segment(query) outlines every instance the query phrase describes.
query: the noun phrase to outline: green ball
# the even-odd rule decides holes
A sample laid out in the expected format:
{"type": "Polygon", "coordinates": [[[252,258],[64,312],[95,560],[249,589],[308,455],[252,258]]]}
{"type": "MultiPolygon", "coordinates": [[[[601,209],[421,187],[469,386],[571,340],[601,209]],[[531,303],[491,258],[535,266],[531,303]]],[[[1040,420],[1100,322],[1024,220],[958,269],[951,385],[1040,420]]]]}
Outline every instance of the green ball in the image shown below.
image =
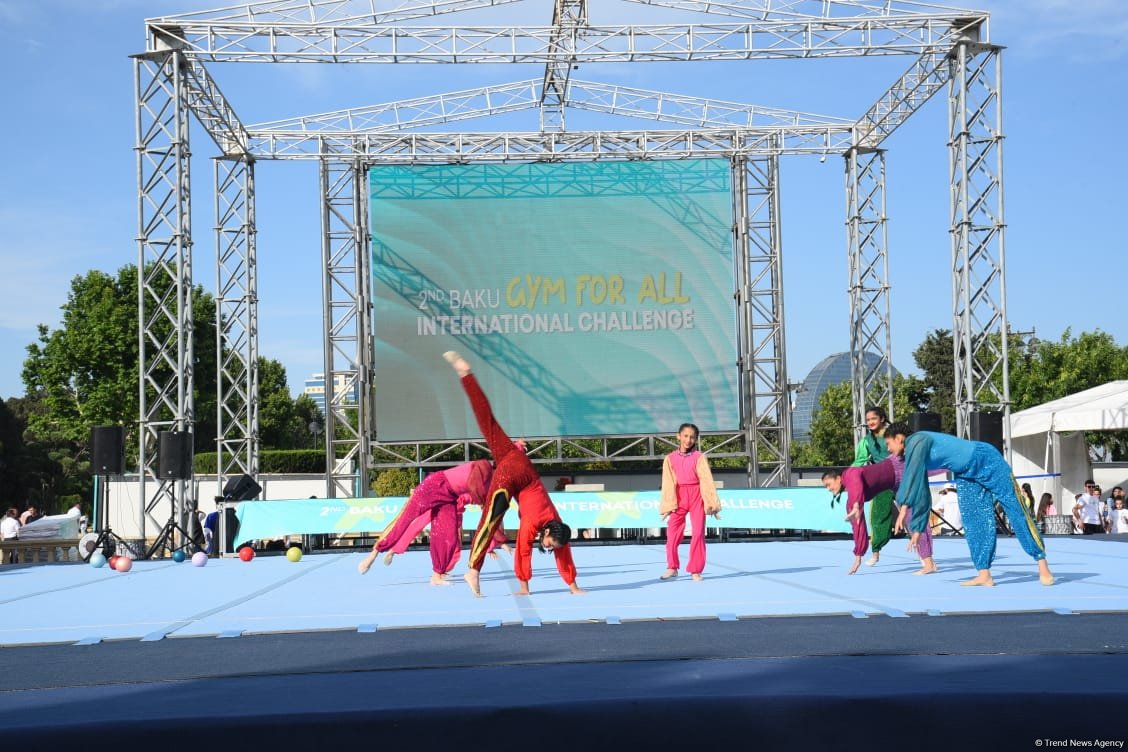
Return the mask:
{"type": "Polygon", "coordinates": [[[286,558],[291,562],[299,562],[302,558],[302,551],[300,547],[292,546],[286,551],[286,558]]]}

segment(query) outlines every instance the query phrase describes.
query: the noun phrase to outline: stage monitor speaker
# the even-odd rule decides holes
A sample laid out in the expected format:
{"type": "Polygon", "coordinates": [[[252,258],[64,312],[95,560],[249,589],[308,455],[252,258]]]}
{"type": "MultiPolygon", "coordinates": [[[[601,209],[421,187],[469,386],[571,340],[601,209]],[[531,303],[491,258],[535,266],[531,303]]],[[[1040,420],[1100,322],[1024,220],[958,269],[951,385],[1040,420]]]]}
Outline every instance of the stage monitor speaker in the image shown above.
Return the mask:
{"type": "Polygon", "coordinates": [[[941,417],[939,414],[930,412],[916,412],[909,415],[908,423],[910,428],[913,432],[922,431],[941,432],[941,417]]]}
{"type": "Polygon", "coordinates": [[[159,433],[158,462],[158,475],[161,479],[172,480],[184,480],[191,479],[193,474],[193,454],[192,433],[183,431],[165,431],[159,433]]]}
{"type": "Polygon", "coordinates": [[[124,464],[124,428],[120,426],[93,426],[91,435],[92,474],[102,476],[117,476],[123,474],[124,464]]]}
{"type": "Polygon", "coordinates": [[[977,411],[970,413],[970,439],[984,442],[992,445],[1001,452],[1004,446],[1003,427],[1003,412],[981,412],[977,411]]]}
{"type": "Polygon", "coordinates": [[[251,500],[258,496],[262,490],[261,486],[249,475],[244,474],[238,477],[233,477],[228,480],[223,489],[223,498],[227,501],[242,501],[251,500]]]}

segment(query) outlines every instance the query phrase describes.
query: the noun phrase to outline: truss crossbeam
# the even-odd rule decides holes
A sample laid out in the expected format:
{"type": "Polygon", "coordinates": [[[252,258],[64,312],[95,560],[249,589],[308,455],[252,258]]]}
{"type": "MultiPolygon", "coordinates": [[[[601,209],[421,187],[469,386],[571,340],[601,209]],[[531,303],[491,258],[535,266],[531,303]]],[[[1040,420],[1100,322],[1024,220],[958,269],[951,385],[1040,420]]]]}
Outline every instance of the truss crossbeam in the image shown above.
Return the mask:
{"type": "Polygon", "coordinates": [[[255,131],[250,134],[252,153],[259,159],[318,159],[341,154],[355,154],[372,163],[417,163],[461,161],[496,161],[517,160],[569,161],[599,159],[689,158],[766,154],[822,154],[845,150],[852,141],[852,125],[734,130],[697,130],[536,133],[367,133],[312,136],[303,134],[255,131]]]}
{"type": "Polygon", "coordinates": [[[151,37],[182,48],[189,58],[203,62],[412,63],[552,63],[567,60],[578,63],[774,59],[922,54],[926,51],[953,46],[962,39],[968,26],[980,23],[984,18],[942,16],[845,19],[816,19],[728,24],[583,27],[575,33],[574,48],[561,50],[555,27],[442,27],[361,25],[336,27],[307,24],[202,23],[196,22],[151,26],[151,37]]]}

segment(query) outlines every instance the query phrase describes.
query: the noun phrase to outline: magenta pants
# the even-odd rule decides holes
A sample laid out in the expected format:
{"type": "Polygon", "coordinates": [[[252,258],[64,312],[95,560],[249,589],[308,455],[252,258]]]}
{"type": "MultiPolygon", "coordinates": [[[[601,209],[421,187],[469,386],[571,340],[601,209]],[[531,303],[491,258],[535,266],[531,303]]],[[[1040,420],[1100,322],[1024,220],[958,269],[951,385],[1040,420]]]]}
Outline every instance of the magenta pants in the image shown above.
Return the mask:
{"type": "Polygon", "coordinates": [[[865,517],[864,507],[859,503],[859,513],[856,518],[852,518],[850,522],[852,530],[854,545],[853,551],[854,555],[858,557],[862,556],[867,552],[869,544],[869,537],[865,517]]]}
{"type": "Polygon", "coordinates": [[[457,497],[442,472],[436,472],[424,479],[406,503],[390,529],[377,544],[377,551],[384,552],[391,550],[402,554],[427,523],[431,528],[429,545],[434,573],[443,574],[452,570],[460,555],[461,547],[461,515],[457,509],[457,497]]]}
{"type": "Polygon", "coordinates": [[[683,539],[687,515],[691,524],[691,538],[687,571],[692,574],[699,574],[704,571],[706,560],[705,531],[705,518],[704,503],[697,486],[692,486],[693,492],[683,494],[681,486],[678,490],[678,507],[667,517],[667,540],[666,544],[667,564],[669,569],[676,570],[680,568],[678,548],[683,539]]]}
{"type": "Polygon", "coordinates": [[[929,558],[933,555],[933,551],[931,527],[927,527],[920,535],[918,539],[917,552],[921,559],[929,558]]]}

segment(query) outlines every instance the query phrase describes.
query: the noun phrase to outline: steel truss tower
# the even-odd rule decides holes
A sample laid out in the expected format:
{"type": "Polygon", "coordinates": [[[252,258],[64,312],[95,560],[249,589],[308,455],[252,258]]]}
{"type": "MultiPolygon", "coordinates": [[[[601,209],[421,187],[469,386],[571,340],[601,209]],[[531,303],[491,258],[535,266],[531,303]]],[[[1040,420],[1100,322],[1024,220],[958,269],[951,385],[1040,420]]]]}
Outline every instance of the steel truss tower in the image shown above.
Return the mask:
{"type": "Polygon", "coordinates": [[[856,440],[863,434],[866,405],[884,406],[888,415],[893,416],[891,344],[885,192],[885,163],[883,150],[852,147],[846,152],[846,178],[848,257],[850,312],[850,346],[852,381],[852,401],[856,440]],[[867,365],[866,352],[878,353],[880,359],[867,365]]]}
{"type": "MultiPolygon", "coordinates": [[[[741,431],[714,436],[713,456],[747,456],[751,480],[760,485],[787,483],[790,471],[790,428],[785,357],[779,179],[781,156],[842,154],[847,160],[847,235],[855,411],[859,424],[867,393],[884,400],[891,371],[883,141],[945,85],[949,85],[954,330],[962,433],[971,408],[1008,409],[1006,345],[1003,272],[999,48],[988,43],[986,14],[903,0],[626,0],[711,15],[708,24],[592,26],[585,0],[554,0],[552,24],[542,27],[400,25],[460,11],[504,5],[511,0],[409,0],[387,11],[375,0],[269,0],[214,10],[147,20],[147,51],[136,56],[141,354],[141,458],[143,483],[156,481],[154,441],[159,430],[190,429],[194,423],[191,311],[192,284],[188,117],[193,114],[217,145],[216,202],[221,476],[257,472],[257,302],[253,167],[258,160],[319,160],[321,189],[328,496],[364,494],[369,464],[432,466],[456,462],[481,449],[472,443],[380,444],[372,432],[370,251],[364,176],[374,164],[721,157],[732,161],[737,258],[735,301],[741,326],[738,353],[742,388],[741,431]],[[575,66],[588,63],[809,58],[900,55],[913,58],[908,68],[860,118],[832,117],[574,79],[575,66]],[[357,63],[540,63],[544,77],[245,127],[211,78],[209,62],[357,63]],[[539,132],[439,133],[415,129],[526,109],[540,109],[539,132]],[[577,132],[565,130],[567,108],[653,120],[667,128],[577,132]],[[864,349],[880,352],[882,363],[866,371],[859,357],[864,349]]],[[[602,436],[598,452],[569,438],[545,437],[533,444],[537,460],[657,458],[670,449],[668,436],[602,436]]],[[[148,510],[161,498],[184,499],[184,486],[161,482],[148,510]]]]}
{"type": "Polygon", "coordinates": [[[1001,412],[1008,451],[1010,406],[1007,326],[1005,298],[1003,191],[1002,182],[1001,49],[988,45],[967,43],[958,45],[950,57],[951,72],[949,94],[949,148],[951,183],[951,217],[955,394],[958,436],[969,437],[971,413],[978,410],[1001,412]]]}

